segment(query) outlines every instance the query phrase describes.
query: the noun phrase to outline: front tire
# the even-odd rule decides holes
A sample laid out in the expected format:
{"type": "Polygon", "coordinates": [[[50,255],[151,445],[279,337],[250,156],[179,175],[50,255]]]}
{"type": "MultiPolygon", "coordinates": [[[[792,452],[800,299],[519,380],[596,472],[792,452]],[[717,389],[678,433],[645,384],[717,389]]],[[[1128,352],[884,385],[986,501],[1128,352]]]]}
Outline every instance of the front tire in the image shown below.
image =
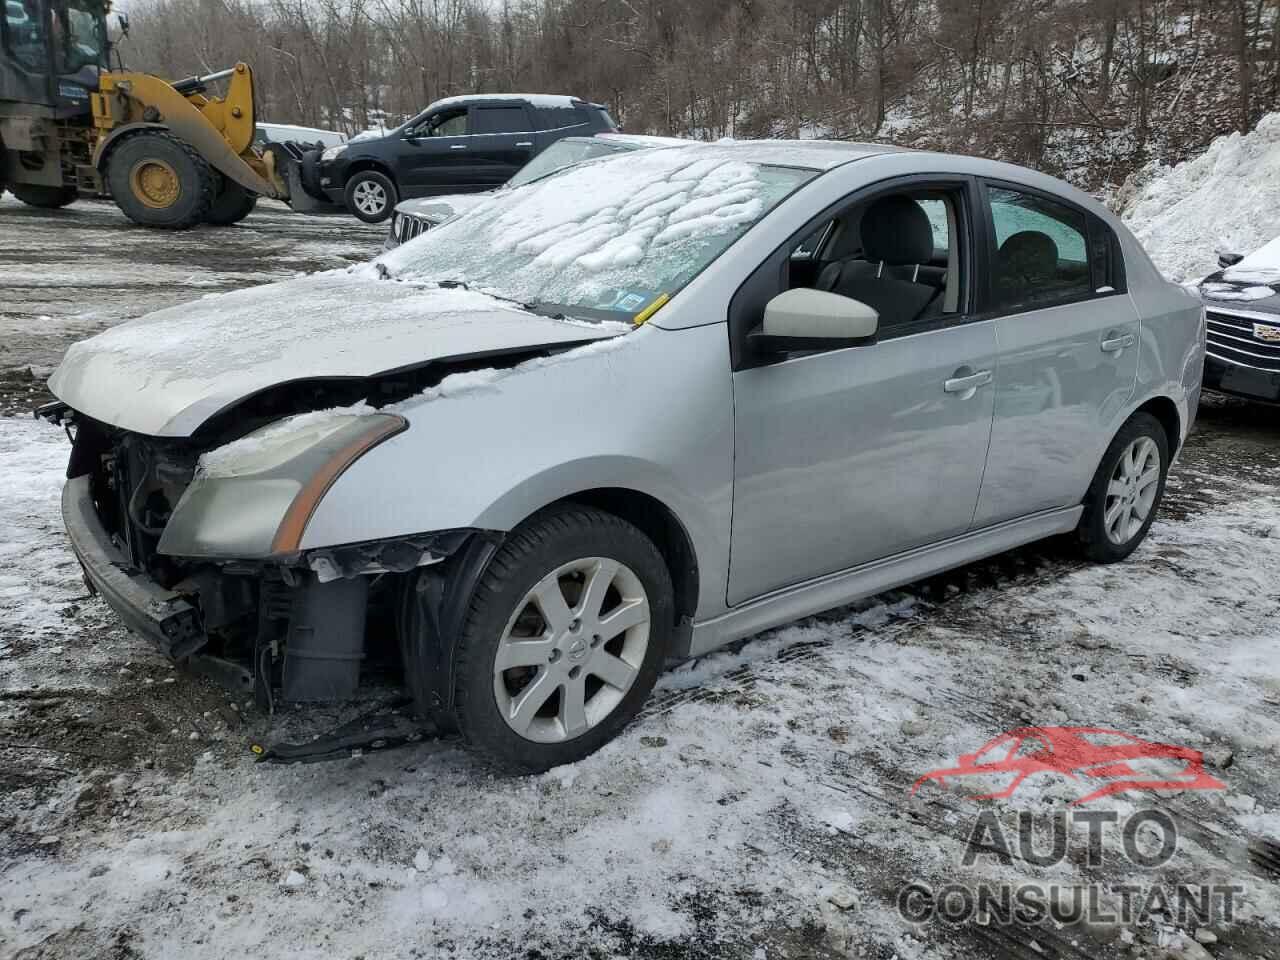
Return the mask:
{"type": "Polygon", "coordinates": [[[1162,498],[1170,460],[1168,440],[1162,424],[1151,415],[1140,412],[1135,414],[1123,425],[1104,454],[1084,501],[1084,510],[1077,533],[1086,557],[1097,562],[1110,563],[1127,558],[1144,539],[1155,517],[1162,498]]]}
{"type": "Polygon", "coordinates": [[[355,216],[365,223],[376,224],[383,222],[390,216],[398,201],[398,192],[394,183],[388,176],[376,170],[364,170],[355,174],[349,179],[345,188],[344,196],[347,209],[355,216]]]}
{"type": "Polygon", "coordinates": [[[179,230],[189,228],[203,221],[214,203],[215,176],[207,161],[189,144],[165,132],[144,132],[128,136],[111,151],[107,163],[107,182],[113,198],[122,211],[137,224],[155,228],[179,230]]]}
{"type": "Polygon", "coordinates": [[[242,221],[255,209],[258,197],[236,182],[223,178],[221,190],[217,194],[205,218],[207,222],[213,225],[228,226],[242,221]]]}
{"type": "Polygon", "coordinates": [[[30,206],[46,209],[55,209],[67,206],[78,198],[78,193],[75,187],[22,184],[15,183],[8,186],[9,190],[22,202],[30,206]]]}
{"type": "Polygon", "coordinates": [[[615,516],[589,507],[569,506],[540,513],[515,530],[490,562],[473,595],[455,651],[454,717],[464,740],[506,772],[535,773],[585,758],[613,738],[634,718],[651,691],[669,646],[674,624],[671,577],[658,549],[639,529],[615,516]]]}

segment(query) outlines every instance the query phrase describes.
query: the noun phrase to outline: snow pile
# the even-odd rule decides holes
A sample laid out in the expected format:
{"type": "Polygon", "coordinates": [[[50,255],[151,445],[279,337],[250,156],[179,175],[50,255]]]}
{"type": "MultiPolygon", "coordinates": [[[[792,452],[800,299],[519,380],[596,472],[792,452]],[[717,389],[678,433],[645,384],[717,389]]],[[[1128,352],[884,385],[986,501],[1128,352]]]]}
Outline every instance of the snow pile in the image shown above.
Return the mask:
{"type": "Polygon", "coordinates": [[[1216,139],[1203,155],[1174,167],[1152,164],[1137,174],[1134,182],[1140,184],[1122,208],[1122,215],[1160,270],[1175,281],[1197,280],[1218,269],[1215,250],[1248,253],[1280,236],[1280,112],[1267,115],[1247,136],[1235,133],[1216,139]]]}

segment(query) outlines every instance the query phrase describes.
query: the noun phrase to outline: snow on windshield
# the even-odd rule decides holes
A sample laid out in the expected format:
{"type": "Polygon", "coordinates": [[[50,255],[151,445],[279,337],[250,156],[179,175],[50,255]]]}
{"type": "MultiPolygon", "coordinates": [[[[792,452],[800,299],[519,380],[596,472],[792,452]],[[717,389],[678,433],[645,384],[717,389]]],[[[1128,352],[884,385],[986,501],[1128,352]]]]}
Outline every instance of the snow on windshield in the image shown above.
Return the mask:
{"type": "MultiPolygon", "coordinates": [[[[1279,236],[1247,256],[1237,264],[1225,270],[1223,274],[1223,280],[1237,283],[1280,284],[1280,238],[1279,236]]],[[[1269,296],[1273,291],[1268,291],[1269,296]]]]}
{"type": "Polygon", "coordinates": [[[662,294],[676,291],[797,185],[814,175],[812,171],[766,166],[737,159],[731,152],[703,146],[638,153],[589,161],[494,198],[454,220],[380,258],[394,276],[425,280],[455,280],[519,300],[633,315],[662,294]]]}

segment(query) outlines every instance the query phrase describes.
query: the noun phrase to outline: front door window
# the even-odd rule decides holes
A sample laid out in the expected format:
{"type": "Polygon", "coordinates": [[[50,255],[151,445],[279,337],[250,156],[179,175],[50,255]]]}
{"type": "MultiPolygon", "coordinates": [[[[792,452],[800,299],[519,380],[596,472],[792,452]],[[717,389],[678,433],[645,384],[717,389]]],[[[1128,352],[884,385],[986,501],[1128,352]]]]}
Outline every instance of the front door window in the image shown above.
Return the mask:
{"type": "Polygon", "coordinates": [[[14,61],[24,69],[34,73],[47,73],[49,66],[47,52],[45,26],[38,3],[34,0],[4,0],[4,42],[14,61]]]}
{"type": "Polygon", "coordinates": [[[105,67],[106,44],[105,25],[101,5],[91,0],[68,0],[68,2],[55,4],[52,13],[52,23],[57,61],[57,73],[62,74],[73,74],[88,66],[105,67]]]}
{"type": "Polygon", "coordinates": [[[432,137],[453,137],[467,135],[467,111],[464,107],[457,109],[435,114],[428,123],[424,135],[432,137]]]}

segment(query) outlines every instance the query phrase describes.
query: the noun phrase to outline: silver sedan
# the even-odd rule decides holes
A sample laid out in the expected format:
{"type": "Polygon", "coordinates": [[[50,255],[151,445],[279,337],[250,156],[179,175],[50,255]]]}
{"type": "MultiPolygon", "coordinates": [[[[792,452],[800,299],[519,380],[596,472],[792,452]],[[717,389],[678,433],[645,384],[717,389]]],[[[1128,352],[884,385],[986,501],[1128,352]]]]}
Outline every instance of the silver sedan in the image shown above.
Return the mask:
{"type": "Polygon", "coordinates": [[[761,142],[675,147],[589,161],[511,191],[367,265],[215,297],[128,323],[73,347],[50,383],[61,402],[45,413],[76,428],[63,508],[69,534],[90,578],[125,621],[177,658],[215,657],[266,703],[359,697],[362,661],[390,658],[421,709],[507,770],[541,771],[597,750],[635,716],[666,662],[1049,535],[1073,533],[1093,560],[1120,561],[1140,544],[1157,513],[1168,469],[1197,413],[1204,348],[1203,308],[1189,293],[1163,280],[1124,225],[1091,198],[1055,179],[1003,163],[856,144],[761,142]]]}

